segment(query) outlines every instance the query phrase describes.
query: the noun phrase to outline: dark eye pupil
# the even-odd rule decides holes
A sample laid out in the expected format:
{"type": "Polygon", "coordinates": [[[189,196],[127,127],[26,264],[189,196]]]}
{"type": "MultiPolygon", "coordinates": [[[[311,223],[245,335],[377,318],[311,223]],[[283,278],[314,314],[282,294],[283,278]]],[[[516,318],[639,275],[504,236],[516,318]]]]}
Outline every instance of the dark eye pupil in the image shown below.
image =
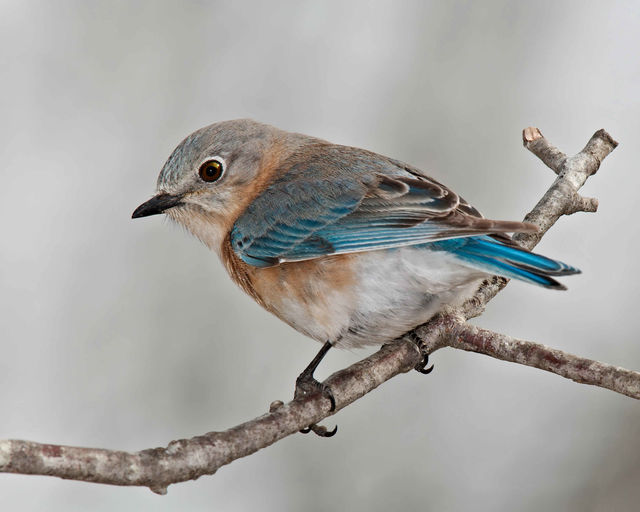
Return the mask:
{"type": "Polygon", "coordinates": [[[206,162],[200,167],[199,174],[202,180],[209,182],[212,182],[217,180],[221,177],[222,173],[222,164],[215,160],[211,160],[213,161],[206,162]]]}

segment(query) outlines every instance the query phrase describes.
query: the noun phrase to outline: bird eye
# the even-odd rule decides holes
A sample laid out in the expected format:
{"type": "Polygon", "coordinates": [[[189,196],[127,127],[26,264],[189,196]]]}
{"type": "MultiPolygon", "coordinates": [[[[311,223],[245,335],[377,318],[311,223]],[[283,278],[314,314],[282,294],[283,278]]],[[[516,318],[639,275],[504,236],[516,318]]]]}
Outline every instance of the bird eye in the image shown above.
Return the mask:
{"type": "Polygon", "coordinates": [[[223,172],[223,166],[220,160],[212,159],[208,160],[201,165],[199,171],[199,175],[202,180],[206,182],[214,182],[218,180],[222,176],[223,172]]]}

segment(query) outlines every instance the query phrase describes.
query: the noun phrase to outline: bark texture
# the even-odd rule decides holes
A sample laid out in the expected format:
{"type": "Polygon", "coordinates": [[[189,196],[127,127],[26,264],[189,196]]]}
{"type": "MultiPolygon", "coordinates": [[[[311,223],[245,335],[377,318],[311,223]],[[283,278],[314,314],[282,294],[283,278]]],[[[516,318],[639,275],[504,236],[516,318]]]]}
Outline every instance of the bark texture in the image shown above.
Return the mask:
{"type": "MultiPolygon", "coordinates": [[[[408,339],[390,343],[369,357],[332,375],[324,382],[332,388],[336,402],[336,410],[330,413],[328,400],[320,395],[313,395],[284,404],[279,401],[273,402],[268,413],[222,432],[212,432],[190,439],[173,441],[165,448],[148,449],[134,453],[104,449],[54,445],[18,440],[0,441],[0,472],[47,475],[68,479],[127,486],[145,486],[157,493],[164,494],[170,484],[195,479],[203,475],[215,473],[221,466],[248,455],[331,415],[368,393],[387,380],[420,365],[423,356],[445,346],[480,353],[504,360],[538,368],[578,382],[601,387],[638,399],[640,395],[640,373],[573,355],[534,342],[521,340],[470,325],[465,321],[481,314],[487,303],[508,283],[507,279],[495,277],[483,283],[474,295],[459,308],[449,310],[416,329],[411,335],[420,339],[421,348],[408,339]]],[[[597,199],[580,197],[578,191],[590,176],[596,173],[602,161],[618,145],[606,131],[598,130],[580,153],[570,158],[550,143],[536,127],[523,130],[523,144],[557,174],[556,180],[524,220],[537,225],[541,231],[531,234],[519,234],[514,237],[524,247],[532,249],[552,225],[562,216],[580,211],[595,212],[598,206],[597,199]]]]}

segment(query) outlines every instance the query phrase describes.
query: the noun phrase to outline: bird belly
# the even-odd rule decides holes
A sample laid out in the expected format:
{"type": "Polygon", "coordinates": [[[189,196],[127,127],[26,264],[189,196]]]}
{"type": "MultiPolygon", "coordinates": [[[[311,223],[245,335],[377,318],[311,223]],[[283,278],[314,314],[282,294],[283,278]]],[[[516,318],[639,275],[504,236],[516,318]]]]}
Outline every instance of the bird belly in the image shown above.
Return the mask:
{"type": "Polygon", "coordinates": [[[352,348],[369,345],[378,345],[395,339],[428,320],[448,305],[457,305],[473,292],[485,274],[463,265],[451,254],[416,246],[327,257],[307,261],[286,263],[273,267],[254,270],[252,280],[256,297],[262,305],[299,331],[321,342],[332,341],[337,347],[352,348]]]}
{"type": "Polygon", "coordinates": [[[394,249],[362,253],[358,260],[356,298],[348,326],[337,344],[348,347],[382,344],[393,340],[427,321],[446,307],[459,305],[475,291],[480,283],[488,275],[464,265],[451,254],[443,251],[435,251],[423,246],[411,246],[394,249]]]}

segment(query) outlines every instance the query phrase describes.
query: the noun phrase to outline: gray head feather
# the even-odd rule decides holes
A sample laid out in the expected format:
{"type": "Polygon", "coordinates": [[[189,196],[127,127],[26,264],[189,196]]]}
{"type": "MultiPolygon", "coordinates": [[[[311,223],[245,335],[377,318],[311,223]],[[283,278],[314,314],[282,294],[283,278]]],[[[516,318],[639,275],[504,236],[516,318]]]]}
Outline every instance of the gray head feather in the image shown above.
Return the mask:
{"type": "Polygon", "coordinates": [[[242,168],[246,170],[255,168],[265,148],[269,146],[280,131],[273,127],[247,119],[241,119],[216,123],[200,129],[191,134],[182,141],[172,153],[163,167],[158,179],[157,186],[159,192],[174,193],[184,193],[203,186],[197,179],[198,166],[208,158],[219,157],[223,160],[227,168],[225,172],[241,164],[242,168]]]}

